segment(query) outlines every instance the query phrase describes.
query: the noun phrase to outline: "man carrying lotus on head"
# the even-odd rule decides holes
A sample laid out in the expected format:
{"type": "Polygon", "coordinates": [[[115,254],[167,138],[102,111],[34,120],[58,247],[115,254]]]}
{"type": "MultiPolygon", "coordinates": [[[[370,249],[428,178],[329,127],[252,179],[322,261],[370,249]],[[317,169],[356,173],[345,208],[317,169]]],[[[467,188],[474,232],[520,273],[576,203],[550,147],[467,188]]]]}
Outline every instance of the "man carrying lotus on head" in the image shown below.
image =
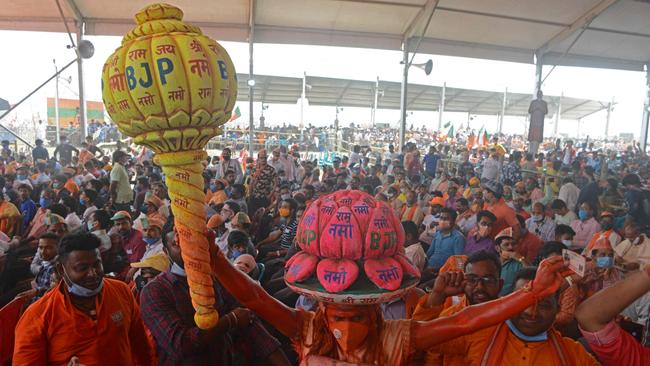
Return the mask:
{"type": "Polygon", "coordinates": [[[211,251],[213,275],[238,301],[275,327],[294,342],[303,366],[360,364],[383,365],[408,365],[417,351],[423,351],[454,338],[501,323],[556,292],[563,280],[566,269],[560,257],[551,258],[541,263],[534,281],[505,297],[469,307],[451,316],[430,321],[396,320],[383,320],[380,304],[393,300],[418,283],[419,271],[403,256],[404,234],[400,222],[388,206],[359,191],[342,191],[322,197],[310,205],[300,223],[296,238],[302,251],[291,258],[286,265],[285,282],[296,292],[317,299],[319,303],[315,312],[289,308],[267,294],[259,285],[232,266],[218,250],[211,251]]]}

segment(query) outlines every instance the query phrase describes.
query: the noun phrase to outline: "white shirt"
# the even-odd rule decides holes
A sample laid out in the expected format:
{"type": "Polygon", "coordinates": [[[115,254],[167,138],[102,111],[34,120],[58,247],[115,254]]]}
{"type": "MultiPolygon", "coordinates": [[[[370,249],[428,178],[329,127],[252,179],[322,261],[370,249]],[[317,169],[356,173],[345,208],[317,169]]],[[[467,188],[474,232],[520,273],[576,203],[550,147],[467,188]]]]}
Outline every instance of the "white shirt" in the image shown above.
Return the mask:
{"type": "Polygon", "coordinates": [[[559,191],[558,198],[562,200],[566,203],[568,210],[574,210],[577,204],[578,197],[580,193],[580,189],[576,185],[572,183],[567,183],[562,185],[559,191]]]}
{"type": "Polygon", "coordinates": [[[110,250],[112,246],[112,243],[110,238],[106,231],[107,230],[97,230],[92,232],[92,235],[93,234],[99,238],[101,243],[100,248],[100,252],[104,252],[110,250]]]}
{"type": "Polygon", "coordinates": [[[561,224],[569,226],[572,225],[570,224],[576,220],[577,220],[577,216],[573,211],[569,210],[564,216],[559,215],[555,215],[555,221],[556,225],[560,225],[561,224]]]}
{"type": "Polygon", "coordinates": [[[68,214],[64,220],[64,221],[68,227],[69,231],[70,232],[74,232],[81,228],[82,223],[80,219],[76,214],[77,213],[71,213],[69,214],[68,214]]]}
{"type": "Polygon", "coordinates": [[[498,174],[499,168],[499,161],[494,159],[490,157],[490,158],[486,159],[483,164],[481,177],[481,181],[488,180],[492,180],[492,181],[496,180],[498,174]]]}

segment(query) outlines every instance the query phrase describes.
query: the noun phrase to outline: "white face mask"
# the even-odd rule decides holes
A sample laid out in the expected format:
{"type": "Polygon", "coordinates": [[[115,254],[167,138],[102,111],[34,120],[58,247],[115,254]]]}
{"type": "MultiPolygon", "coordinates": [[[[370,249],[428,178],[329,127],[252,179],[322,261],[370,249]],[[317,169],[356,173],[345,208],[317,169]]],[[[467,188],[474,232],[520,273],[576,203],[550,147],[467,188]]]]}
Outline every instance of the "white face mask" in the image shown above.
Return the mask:
{"type": "Polygon", "coordinates": [[[561,242],[567,247],[571,247],[572,245],[572,240],[564,239],[561,242]]]}

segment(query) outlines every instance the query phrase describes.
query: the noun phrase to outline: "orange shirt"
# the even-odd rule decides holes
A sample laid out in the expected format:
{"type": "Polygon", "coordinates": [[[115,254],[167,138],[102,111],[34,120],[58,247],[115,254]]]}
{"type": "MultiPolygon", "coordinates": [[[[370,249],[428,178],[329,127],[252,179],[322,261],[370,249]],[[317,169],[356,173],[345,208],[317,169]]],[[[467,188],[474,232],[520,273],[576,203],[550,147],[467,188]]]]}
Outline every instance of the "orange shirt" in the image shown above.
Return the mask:
{"type": "Polygon", "coordinates": [[[104,279],[104,285],[96,303],[97,320],[95,321],[72,305],[67,289],[62,281],[58,286],[28,308],[21,318],[16,328],[16,338],[13,361],[13,365],[56,365],[67,366],[72,356],[77,356],[80,363],[87,366],[104,365],[153,365],[152,350],[148,341],[144,324],[140,316],[140,311],[127,285],[117,280],[104,279]]]}
{"type": "Polygon", "coordinates": [[[214,205],[220,204],[225,202],[228,198],[224,190],[221,190],[214,192],[210,199],[209,204],[216,204],[214,205]]]}
{"type": "Polygon", "coordinates": [[[501,231],[509,227],[519,226],[519,221],[517,220],[515,211],[509,206],[508,206],[503,198],[501,198],[493,205],[486,208],[495,215],[497,219],[493,226],[492,231],[489,237],[493,238],[501,231]]]}
{"type": "MultiPolygon", "coordinates": [[[[535,342],[525,342],[521,340],[509,330],[505,324],[499,324],[450,341],[433,348],[437,352],[442,353],[446,356],[453,355],[464,357],[463,365],[474,366],[479,366],[494,336],[497,327],[501,326],[506,333],[502,352],[498,351],[496,347],[490,352],[489,361],[485,364],[490,365],[494,362],[493,356],[500,359],[499,365],[535,366],[539,365],[550,366],[561,366],[556,363],[555,349],[550,334],[547,341],[535,342]]],[[[553,332],[560,345],[564,350],[563,354],[566,359],[567,365],[576,366],[596,366],[600,364],[586,351],[582,345],[571,339],[562,337],[552,328],[549,332],[553,332]]]]}
{"type": "Polygon", "coordinates": [[[78,186],[75,181],[71,178],[64,184],[64,188],[68,190],[72,196],[78,196],[80,190],[78,186]]]}
{"type": "Polygon", "coordinates": [[[517,248],[517,253],[525,258],[525,261],[529,264],[533,263],[537,257],[544,243],[541,239],[532,233],[528,231],[520,238],[519,244],[517,248]]]}

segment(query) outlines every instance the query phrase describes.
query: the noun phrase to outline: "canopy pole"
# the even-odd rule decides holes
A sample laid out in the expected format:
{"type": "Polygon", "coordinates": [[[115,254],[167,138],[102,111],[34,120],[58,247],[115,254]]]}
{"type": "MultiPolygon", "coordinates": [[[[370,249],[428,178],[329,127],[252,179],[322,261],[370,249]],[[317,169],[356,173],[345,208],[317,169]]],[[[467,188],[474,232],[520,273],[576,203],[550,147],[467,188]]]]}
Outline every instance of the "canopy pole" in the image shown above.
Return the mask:
{"type": "Polygon", "coordinates": [[[303,133],[304,127],[304,104],[306,96],[306,72],[303,72],[302,85],[301,97],[300,104],[300,141],[302,142],[304,137],[303,133]]]}
{"type": "Polygon", "coordinates": [[[501,113],[499,117],[498,130],[498,134],[501,134],[502,132],[503,125],[505,113],[506,113],[508,89],[506,87],[503,96],[501,113]]]}
{"type": "Polygon", "coordinates": [[[611,113],[613,109],[614,102],[614,98],[612,98],[612,100],[609,104],[608,102],[606,119],[605,132],[605,137],[606,139],[609,138],[609,129],[610,125],[611,113]]]}
{"type": "Polygon", "coordinates": [[[253,53],[254,49],[254,39],[255,17],[254,13],[255,9],[255,0],[249,0],[249,40],[249,78],[248,82],[249,90],[249,152],[250,156],[253,156],[254,150],[254,112],[253,108],[254,104],[254,88],[255,84],[254,77],[254,57],[253,53]]]}
{"type": "Polygon", "coordinates": [[[558,100],[557,110],[555,115],[555,119],[553,136],[556,138],[558,137],[558,133],[559,123],[561,119],[562,103],[563,96],[563,92],[562,92],[558,100]]]}
{"type": "Polygon", "coordinates": [[[645,65],[646,77],[646,96],[644,106],[643,118],[641,128],[640,138],[641,150],[645,153],[647,149],[647,144],[648,134],[650,122],[650,63],[645,65]]]}
{"type": "Polygon", "coordinates": [[[408,76],[409,62],[408,57],[409,55],[407,42],[406,38],[403,43],[403,75],[401,87],[400,113],[401,119],[400,118],[399,134],[399,150],[397,151],[402,151],[402,149],[405,144],[406,114],[407,100],[407,92],[408,76]]]}
{"type": "Polygon", "coordinates": [[[379,84],[379,76],[377,76],[374,93],[374,99],[373,106],[371,112],[371,126],[375,128],[376,120],[376,112],[378,105],[379,84]]]}
{"type": "Polygon", "coordinates": [[[442,128],[443,116],[444,112],[446,95],[446,82],[443,82],[443,87],[442,87],[440,103],[439,107],[438,120],[438,130],[439,132],[442,128]]]}
{"type": "MultiPolygon", "coordinates": [[[[84,86],[83,63],[83,59],[81,53],[77,49],[77,64],[78,72],[79,94],[79,121],[81,136],[80,142],[84,141],[87,134],[87,119],[86,102],[84,86]]],[[[78,25],[77,36],[77,44],[78,46],[82,44],[85,22],[84,20],[80,20],[77,25],[78,25]]],[[[58,86],[58,80],[57,83],[58,86]]]]}

